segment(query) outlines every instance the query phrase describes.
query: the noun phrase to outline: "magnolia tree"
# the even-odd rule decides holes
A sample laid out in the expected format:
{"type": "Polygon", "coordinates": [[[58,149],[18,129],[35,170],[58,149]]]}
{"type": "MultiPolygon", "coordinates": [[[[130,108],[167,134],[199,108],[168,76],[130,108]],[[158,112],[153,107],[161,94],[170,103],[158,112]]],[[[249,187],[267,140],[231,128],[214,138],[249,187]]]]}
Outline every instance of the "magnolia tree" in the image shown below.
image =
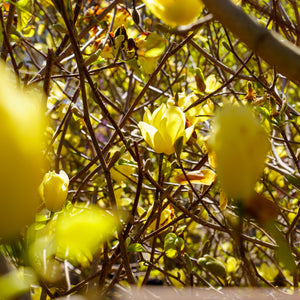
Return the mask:
{"type": "Polygon", "coordinates": [[[0,298],[49,299],[74,295],[105,297],[130,292],[132,288],[156,284],[175,288],[208,287],[217,296],[224,287],[268,287],[290,293],[299,289],[299,208],[300,166],[299,162],[300,124],[299,112],[300,12],[296,1],[221,0],[99,1],[46,0],[40,1],[21,0],[1,2],[0,17],[1,72],[0,101],[2,148],[1,162],[0,257],[0,298]]]}

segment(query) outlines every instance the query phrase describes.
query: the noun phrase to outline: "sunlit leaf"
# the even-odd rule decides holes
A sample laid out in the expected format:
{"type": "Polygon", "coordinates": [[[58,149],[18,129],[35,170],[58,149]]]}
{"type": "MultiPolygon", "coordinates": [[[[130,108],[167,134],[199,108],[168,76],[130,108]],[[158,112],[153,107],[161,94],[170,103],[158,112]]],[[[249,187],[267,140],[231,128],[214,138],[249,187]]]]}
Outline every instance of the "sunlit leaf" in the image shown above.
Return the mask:
{"type": "Polygon", "coordinates": [[[193,272],[192,271],[192,263],[190,258],[188,254],[186,253],[185,252],[184,257],[186,265],[186,267],[189,273],[193,272]]]}
{"type": "Polygon", "coordinates": [[[154,33],[149,34],[147,37],[146,42],[144,46],[145,47],[144,52],[145,52],[144,55],[146,58],[151,58],[158,57],[162,55],[165,49],[165,41],[159,34],[154,32],[154,33]]]}
{"type": "Polygon", "coordinates": [[[184,248],[184,240],[176,235],[175,233],[168,233],[165,238],[164,241],[164,249],[168,257],[173,258],[177,256],[184,248]]]}
{"type": "Polygon", "coordinates": [[[126,252],[145,252],[145,250],[142,245],[138,243],[134,243],[134,244],[129,245],[126,250],[128,251],[126,252]]]}
{"type": "Polygon", "coordinates": [[[197,67],[195,76],[196,84],[198,89],[201,93],[205,92],[206,88],[206,85],[205,78],[201,69],[197,67]]]}
{"type": "Polygon", "coordinates": [[[18,18],[17,31],[19,31],[19,32],[27,26],[29,21],[32,16],[32,0],[21,0],[16,3],[16,9],[18,14],[18,18]]]}

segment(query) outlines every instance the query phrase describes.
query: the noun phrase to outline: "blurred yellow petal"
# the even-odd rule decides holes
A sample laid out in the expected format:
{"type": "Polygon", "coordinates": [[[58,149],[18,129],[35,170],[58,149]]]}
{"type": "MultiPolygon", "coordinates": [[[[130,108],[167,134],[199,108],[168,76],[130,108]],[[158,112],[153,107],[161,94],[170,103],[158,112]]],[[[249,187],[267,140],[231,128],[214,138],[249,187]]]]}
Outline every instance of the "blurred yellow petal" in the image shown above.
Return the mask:
{"type": "Polygon", "coordinates": [[[143,1],[152,13],[161,20],[168,25],[172,26],[187,25],[191,23],[199,16],[201,12],[204,7],[203,3],[199,0],[143,0],[143,1]]]}
{"type": "Polygon", "coordinates": [[[216,116],[210,139],[210,145],[216,154],[217,172],[222,187],[229,196],[239,199],[247,200],[253,194],[255,184],[263,170],[265,160],[270,145],[267,134],[253,114],[249,107],[232,105],[228,104],[221,110],[220,110],[216,116]]]}
{"type": "Polygon", "coordinates": [[[55,241],[57,248],[57,255],[62,258],[78,259],[81,256],[91,257],[94,252],[98,249],[102,242],[106,241],[113,236],[118,226],[118,220],[112,215],[104,211],[97,206],[88,206],[90,207],[78,206],[70,206],[58,216],[55,237],[55,241]]]}
{"type": "Polygon", "coordinates": [[[272,282],[278,274],[279,272],[278,268],[273,264],[269,265],[263,262],[259,268],[258,269],[259,274],[265,279],[272,282]]]}
{"type": "Polygon", "coordinates": [[[41,169],[43,165],[42,154],[42,148],[44,144],[43,134],[45,127],[45,116],[41,106],[42,96],[18,87],[15,77],[6,69],[9,68],[1,62],[0,67],[1,78],[0,87],[0,116],[1,120],[0,137],[2,145],[0,153],[1,160],[0,177],[0,183],[1,195],[0,204],[1,208],[0,213],[0,237],[12,237],[17,234],[26,225],[31,223],[34,219],[35,214],[39,205],[38,188],[41,178],[41,169]]]}

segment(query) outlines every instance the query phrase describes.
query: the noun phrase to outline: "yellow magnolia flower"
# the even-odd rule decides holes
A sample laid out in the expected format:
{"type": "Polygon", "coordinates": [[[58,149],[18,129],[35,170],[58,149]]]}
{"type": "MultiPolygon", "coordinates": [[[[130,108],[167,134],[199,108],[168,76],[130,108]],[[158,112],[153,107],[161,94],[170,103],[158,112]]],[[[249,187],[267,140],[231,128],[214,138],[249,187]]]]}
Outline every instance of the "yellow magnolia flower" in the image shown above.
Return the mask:
{"type": "Polygon", "coordinates": [[[60,211],[67,197],[68,193],[69,178],[67,174],[66,174],[62,169],[58,175],[55,171],[51,171],[46,173],[40,186],[39,189],[40,194],[46,206],[50,211],[55,212],[60,211]]]}
{"type": "Polygon", "coordinates": [[[226,105],[216,116],[210,141],[210,145],[216,156],[217,170],[221,185],[224,190],[228,195],[237,199],[249,199],[254,191],[255,184],[263,170],[264,164],[269,147],[269,142],[267,134],[259,122],[255,118],[250,108],[245,106],[226,105]]]}
{"type": "Polygon", "coordinates": [[[183,144],[190,138],[192,134],[194,129],[194,125],[191,126],[185,129],[186,120],[185,116],[183,112],[179,107],[173,106],[168,107],[164,104],[163,104],[155,110],[152,115],[148,108],[145,108],[145,113],[142,121],[138,125],[145,140],[155,152],[160,153],[164,153],[169,155],[175,152],[174,144],[178,138],[183,137],[183,144]]]}
{"type": "Polygon", "coordinates": [[[204,7],[203,3],[199,0],[142,0],[145,4],[154,15],[160,19],[166,24],[170,26],[188,25],[194,21],[199,15],[204,7]]]}
{"type": "Polygon", "coordinates": [[[0,71],[1,75],[0,88],[0,116],[1,120],[0,135],[1,144],[0,157],[1,168],[0,169],[0,188],[1,192],[0,203],[0,237],[11,237],[17,234],[26,225],[31,223],[34,219],[39,203],[39,199],[37,190],[40,180],[40,171],[42,167],[42,147],[44,143],[43,133],[44,129],[44,114],[41,108],[41,97],[27,90],[19,88],[15,79],[4,64],[0,62],[0,71]]]}

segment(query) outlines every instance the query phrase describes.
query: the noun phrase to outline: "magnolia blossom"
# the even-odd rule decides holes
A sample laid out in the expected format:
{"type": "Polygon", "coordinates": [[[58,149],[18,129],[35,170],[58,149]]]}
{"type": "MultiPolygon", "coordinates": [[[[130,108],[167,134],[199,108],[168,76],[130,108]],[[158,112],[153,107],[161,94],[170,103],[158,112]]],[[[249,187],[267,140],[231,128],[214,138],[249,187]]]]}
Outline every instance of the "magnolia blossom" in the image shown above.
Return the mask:
{"type": "Polygon", "coordinates": [[[68,176],[62,169],[58,175],[55,171],[51,171],[46,173],[41,184],[39,188],[40,194],[46,206],[50,211],[55,212],[61,210],[62,207],[66,199],[68,194],[68,190],[69,180],[68,176]]]}
{"type": "Polygon", "coordinates": [[[186,121],[185,116],[183,112],[179,107],[173,106],[168,107],[164,104],[163,104],[155,110],[152,115],[149,109],[145,108],[145,112],[142,123],[141,121],[138,125],[145,140],[155,152],[160,153],[164,153],[169,155],[175,152],[174,144],[178,138],[183,137],[183,144],[190,138],[192,134],[194,129],[194,125],[191,126],[185,129],[186,121]]]}
{"type": "Polygon", "coordinates": [[[200,14],[204,6],[201,0],[142,0],[145,4],[154,15],[160,19],[166,24],[172,26],[187,25],[193,22],[200,14]]]}
{"type": "Polygon", "coordinates": [[[254,190],[254,186],[260,175],[263,170],[264,164],[269,147],[269,142],[267,134],[253,114],[250,108],[245,106],[241,106],[227,105],[217,113],[212,130],[212,134],[210,140],[210,145],[216,156],[217,172],[221,185],[227,195],[238,199],[249,200],[254,190]]]}

